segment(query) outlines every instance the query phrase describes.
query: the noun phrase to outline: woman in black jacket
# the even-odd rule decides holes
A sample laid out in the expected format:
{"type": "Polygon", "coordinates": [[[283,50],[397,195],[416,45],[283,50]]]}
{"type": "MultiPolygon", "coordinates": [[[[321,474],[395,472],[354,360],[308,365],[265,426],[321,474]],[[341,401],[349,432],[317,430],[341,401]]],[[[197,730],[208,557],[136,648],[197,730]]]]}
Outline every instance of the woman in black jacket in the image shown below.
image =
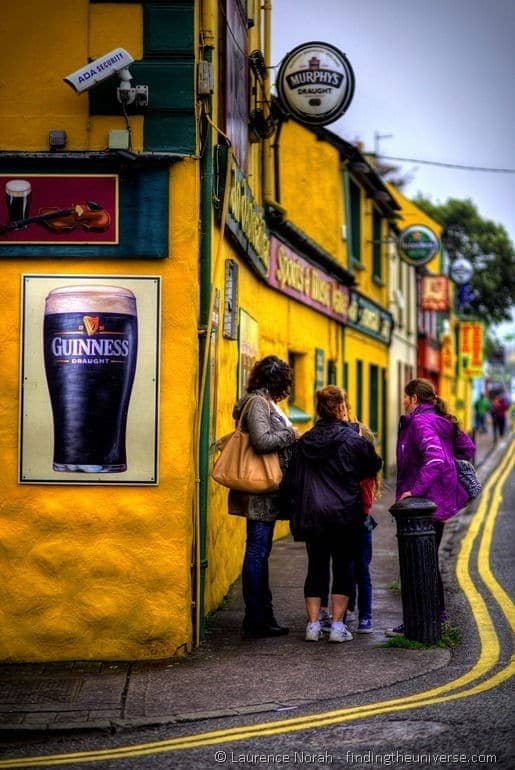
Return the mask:
{"type": "Polygon", "coordinates": [[[330,384],[317,392],[317,413],[319,418],[314,427],[300,438],[284,483],[292,513],[291,527],[295,540],[305,540],[308,557],[308,570],[304,590],[308,619],[306,641],[317,641],[321,636],[319,618],[321,598],[327,589],[329,570],[332,562],[332,624],[329,641],[341,642],[353,639],[343,622],[353,581],[353,559],[363,522],[364,512],[359,483],[362,479],[375,477],[383,463],[371,444],[360,435],[358,425],[349,423],[345,400],[345,390],[330,384]]]}

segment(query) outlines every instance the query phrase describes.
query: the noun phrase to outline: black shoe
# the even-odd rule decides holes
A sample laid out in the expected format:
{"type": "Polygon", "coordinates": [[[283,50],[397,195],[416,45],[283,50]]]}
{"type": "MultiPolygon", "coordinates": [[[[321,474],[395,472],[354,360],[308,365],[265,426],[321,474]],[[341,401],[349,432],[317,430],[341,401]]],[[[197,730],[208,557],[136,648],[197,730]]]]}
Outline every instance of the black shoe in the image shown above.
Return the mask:
{"type": "Polygon", "coordinates": [[[278,625],[276,621],[272,623],[267,623],[254,626],[243,626],[243,636],[246,638],[255,638],[276,637],[288,634],[290,628],[278,625]]]}

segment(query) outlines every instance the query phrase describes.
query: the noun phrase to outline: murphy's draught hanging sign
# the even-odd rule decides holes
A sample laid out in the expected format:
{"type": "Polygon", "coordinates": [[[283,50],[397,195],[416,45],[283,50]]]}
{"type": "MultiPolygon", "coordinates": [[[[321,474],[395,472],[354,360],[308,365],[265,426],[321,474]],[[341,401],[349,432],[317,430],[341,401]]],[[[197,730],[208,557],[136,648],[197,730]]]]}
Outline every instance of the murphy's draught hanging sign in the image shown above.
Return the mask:
{"type": "Polygon", "coordinates": [[[319,42],[309,42],[298,46],[286,55],[281,63],[276,84],[279,97],[285,111],[300,122],[307,125],[326,125],[338,119],[348,108],[352,100],[355,83],[353,70],[345,54],[330,44],[319,42]]]}
{"type": "Polygon", "coordinates": [[[432,259],[439,250],[440,247],[438,238],[430,228],[420,225],[414,225],[407,228],[401,232],[398,241],[399,250],[404,260],[413,265],[418,266],[424,265],[432,259]]]}

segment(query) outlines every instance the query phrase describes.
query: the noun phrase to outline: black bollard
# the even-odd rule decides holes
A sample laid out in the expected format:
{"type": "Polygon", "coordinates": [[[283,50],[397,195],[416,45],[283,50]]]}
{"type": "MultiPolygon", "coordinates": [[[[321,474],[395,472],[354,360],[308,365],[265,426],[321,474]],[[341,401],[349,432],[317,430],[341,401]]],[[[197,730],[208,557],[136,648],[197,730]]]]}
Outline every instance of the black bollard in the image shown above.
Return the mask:
{"type": "Polygon", "coordinates": [[[399,556],[403,618],[406,638],[428,644],[435,643],[441,639],[439,616],[440,610],[438,596],[438,559],[432,514],[437,509],[434,503],[424,498],[408,497],[394,504],[389,510],[396,520],[399,556]]]}

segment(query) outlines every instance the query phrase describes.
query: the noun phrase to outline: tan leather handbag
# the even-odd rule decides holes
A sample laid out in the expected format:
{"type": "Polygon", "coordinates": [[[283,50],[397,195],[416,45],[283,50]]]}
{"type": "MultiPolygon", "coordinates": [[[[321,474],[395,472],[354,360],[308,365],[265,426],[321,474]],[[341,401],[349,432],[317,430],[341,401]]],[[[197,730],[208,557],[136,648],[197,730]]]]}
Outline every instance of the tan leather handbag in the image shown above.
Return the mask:
{"type": "Polygon", "coordinates": [[[278,489],[282,476],[277,452],[262,454],[257,454],[250,443],[249,434],[241,430],[242,420],[253,398],[262,396],[255,396],[247,401],[240,415],[237,426],[233,433],[227,435],[217,442],[221,448],[221,452],[215,464],[211,475],[216,482],[233,490],[254,494],[263,494],[272,492],[278,489]]]}

